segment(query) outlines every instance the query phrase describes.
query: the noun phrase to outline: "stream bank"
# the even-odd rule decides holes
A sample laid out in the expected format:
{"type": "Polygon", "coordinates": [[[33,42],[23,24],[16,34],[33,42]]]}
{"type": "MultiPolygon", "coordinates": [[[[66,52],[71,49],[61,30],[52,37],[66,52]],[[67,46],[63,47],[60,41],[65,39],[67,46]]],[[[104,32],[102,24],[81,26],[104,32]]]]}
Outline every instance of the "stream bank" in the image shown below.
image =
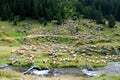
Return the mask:
{"type": "MultiPolygon", "coordinates": [[[[120,73],[120,62],[110,62],[106,65],[108,66],[96,68],[92,71],[87,71],[89,70],[78,67],[73,67],[59,68],[55,68],[54,70],[56,71],[51,75],[52,72],[51,72],[53,69],[48,69],[51,71],[47,73],[47,76],[51,76],[58,75],[56,76],[63,75],[67,75],[79,77],[79,76],[86,77],[95,77],[99,76],[103,74],[110,75],[119,75],[120,73]]],[[[15,70],[20,72],[21,73],[26,71],[30,68],[28,67],[16,67],[5,64],[0,64],[0,69],[15,70]]],[[[40,71],[44,72],[45,71],[41,69],[40,71]]],[[[31,71],[32,74],[32,71],[36,71],[34,70],[31,71]]],[[[39,73],[39,70],[38,71],[39,73]]]]}

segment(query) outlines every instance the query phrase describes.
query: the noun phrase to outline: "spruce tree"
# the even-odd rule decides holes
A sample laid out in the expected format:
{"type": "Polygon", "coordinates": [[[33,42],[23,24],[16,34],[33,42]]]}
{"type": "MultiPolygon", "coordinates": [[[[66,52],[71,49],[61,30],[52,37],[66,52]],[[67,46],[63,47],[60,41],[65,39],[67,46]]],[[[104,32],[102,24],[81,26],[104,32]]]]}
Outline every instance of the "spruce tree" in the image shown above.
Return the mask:
{"type": "Polygon", "coordinates": [[[96,11],[95,14],[95,19],[98,24],[104,24],[104,18],[101,11],[96,11]]]}
{"type": "Polygon", "coordinates": [[[110,15],[108,19],[108,24],[109,28],[114,28],[115,24],[115,20],[113,16],[114,15],[110,15]]]}
{"type": "Polygon", "coordinates": [[[0,12],[2,12],[1,17],[2,22],[3,21],[7,19],[8,19],[8,14],[7,9],[7,5],[3,5],[2,7],[2,11],[0,12]]]}

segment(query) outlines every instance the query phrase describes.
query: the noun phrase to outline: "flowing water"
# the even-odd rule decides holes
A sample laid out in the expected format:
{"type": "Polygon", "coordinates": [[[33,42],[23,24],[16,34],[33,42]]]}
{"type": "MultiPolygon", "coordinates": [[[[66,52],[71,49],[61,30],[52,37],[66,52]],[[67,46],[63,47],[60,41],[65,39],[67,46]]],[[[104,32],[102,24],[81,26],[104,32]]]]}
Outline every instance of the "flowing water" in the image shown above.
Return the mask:
{"type": "MultiPolygon", "coordinates": [[[[47,76],[55,76],[64,75],[77,76],[81,76],[85,77],[89,76],[94,77],[98,76],[102,74],[114,75],[115,74],[120,74],[120,62],[110,62],[106,65],[108,66],[97,68],[95,68],[95,71],[89,71],[86,69],[82,69],[78,67],[73,67],[59,68],[44,70],[41,69],[40,71],[38,70],[34,70],[33,72],[41,74],[44,73],[44,74],[42,75],[47,74],[47,76]]],[[[18,67],[10,66],[6,64],[0,64],[0,69],[10,69],[18,71],[21,73],[22,73],[28,70],[30,68],[28,67],[18,67]]],[[[36,73],[35,75],[37,75],[36,73]]]]}

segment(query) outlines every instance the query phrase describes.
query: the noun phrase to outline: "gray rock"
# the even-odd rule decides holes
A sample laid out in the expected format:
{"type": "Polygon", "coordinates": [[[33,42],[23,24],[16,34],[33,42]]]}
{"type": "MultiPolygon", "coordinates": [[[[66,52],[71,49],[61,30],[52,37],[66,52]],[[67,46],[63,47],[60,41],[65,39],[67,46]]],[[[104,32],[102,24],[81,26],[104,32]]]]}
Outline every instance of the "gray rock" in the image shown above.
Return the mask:
{"type": "Polygon", "coordinates": [[[114,51],[117,56],[118,54],[119,56],[120,52],[118,48],[114,48],[114,51]]]}
{"type": "Polygon", "coordinates": [[[95,29],[97,30],[95,31],[104,31],[106,29],[99,27],[95,29]]]}
{"type": "Polygon", "coordinates": [[[94,68],[90,65],[86,64],[87,70],[90,71],[94,71],[94,68]]]}
{"type": "Polygon", "coordinates": [[[0,64],[0,69],[5,69],[3,68],[10,66],[6,64],[0,64]]]}
{"type": "Polygon", "coordinates": [[[18,80],[25,80],[23,78],[19,78],[18,80]]]}
{"type": "Polygon", "coordinates": [[[114,36],[120,36],[120,33],[118,32],[113,33],[116,35],[114,36]]]}
{"type": "Polygon", "coordinates": [[[98,53],[105,54],[105,50],[102,49],[97,51],[100,52],[98,53]]]}
{"type": "Polygon", "coordinates": [[[7,59],[10,61],[12,61],[16,59],[16,56],[13,56],[7,59]]]}
{"type": "Polygon", "coordinates": [[[57,69],[54,69],[53,73],[53,77],[54,75],[55,77],[60,75],[60,74],[57,69]]]}
{"type": "Polygon", "coordinates": [[[31,67],[26,71],[21,74],[32,74],[40,76],[44,76],[49,75],[50,69],[44,70],[40,70],[42,69],[36,66],[33,66],[31,67]]]}
{"type": "Polygon", "coordinates": [[[9,70],[18,70],[18,67],[10,66],[6,64],[0,64],[0,69],[9,70]]]}
{"type": "Polygon", "coordinates": [[[82,69],[81,71],[88,76],[93,77],[97,77],[101,75],[95,71],[89,71],[86,69],[82,69]]]}
{"type": "Polygon", "coordinates": [[[92,35],[88,35],[87,37],[88,39],[92,39],[94,37],[92,35]]]}
{"type": "Polygon", "coordinates": [[[91,46],[87,46],[86,50],[87,49],[89,50],[92,49],[91,46]]]}
{"type": "Polygon", "coordinates": [[[112,50],[112,47],[110,46],[102,46],[102,48],[108,50],[112,50]]]}

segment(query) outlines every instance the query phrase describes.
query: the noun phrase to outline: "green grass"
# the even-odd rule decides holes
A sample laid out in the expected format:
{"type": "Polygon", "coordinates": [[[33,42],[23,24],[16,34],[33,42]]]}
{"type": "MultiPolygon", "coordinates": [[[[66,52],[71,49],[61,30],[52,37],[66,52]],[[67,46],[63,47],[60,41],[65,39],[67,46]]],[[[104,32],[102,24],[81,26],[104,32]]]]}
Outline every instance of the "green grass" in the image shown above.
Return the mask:
{"type": "Polygon", "coordinates": [[[102,76],[92,79],[93,80],[120,80],[120,75],[116,75],[112,76],[104,75],[103,76],[101,75],[102,76]]]}
{"type": "Polygon", "coordinates": [[[26,35],[22,33],[13,33],[12,35],[16,38],[17,37],[22,37],[26,35]]]}
{"type": "Polygon", "coordinates": [[[21,74],[15,71],[9,70],[0,70],[0,77],[6,77],[10,78],[15,77],[20,77],[21,75],[21,74]]]}
{"type": "MultiPolygon", "coordinates": [[[[59,42],[56,38],[56,35],[54,36],[38,37],[30,39],[27,39],[23,41],[22,38],[23,37],[27,35],[42,32],[47,32],[53,30],[55,25],[49,23],[45,26],[36,21],[33,21],[31,28],[32,29],[25,34],[18,32],[16,34],[15,29],[16,27],[21,28],[23,28],[23,24],[29,24],[27,23],[31,20],[25,20],[20,22],[19,22],[17,26],[15,27],[13,27],[13,23],[11,23],[8,21],[0,21],[0,25],[5,26],[5,28],[10,28],[9,32],[3,29],[0,29],[0,63],[5,63],[9,64],[13,62],[6,60],[9,58],[14,55],[16,55],[18,60],[22,63],[20,64],[12,64],[15,66],[27,66],[36,65],[41,67],[42,68],[46,68],[46,66],[51,67],[49,68],[56,67],[63,67],[78,66],[85,67],[85,64],[89,64],[93,66],[94,67],[98,67],[105,66],[107,62],[112,61],[114,60],[109,59],[105,59],[106,63],[103,63],[100,58],[97,58],[96,60],[96,56],[98,57],[102,54],[100,54],[96,52],[92,52],[93,55],[88,57],[84,57],[84,55],[81,59],[81,57],[83,53],[87,55],[87,54],[91,52],[91,51],[85,49],[84,46],[90,45],[94,45],[98,46],[97,49],[100,49],[103,45],[114,46],[120,46],[120,37],[118,36],[114,36],[115,31],[116,32],[119,32],[120,27],[112,29],[108,28],[105,28],[105,31],[101,31],[96,34],[100,35],[102,37],[100,42],[99,40],[95,38],[91,39],[84,39],[80,38],[77,40],[71,39],[75,37],[74,36],[73,34],[72,36],[69,30],[71,30],[71,27],[67,26],[62,29],[60,27],[61,31],[61,32],[59,33],[63,35],[57,35],[61,37],[61,39],[59,42]],[[75,49],[79,49],[80,51],[76,59],[77,60],[63,61],[58,61],[58,63],[57,64],[53,64],[53,60],[49,57],[48,52],[48,50],[49,48],[44,49],[46,50],[40,48],[36,51],[30,51],[32,50],[25,51],[26,56],[27,55],[25,58],[21,58],[19,54],[15,53],[10,53],[12,50],[17,48],[23,45],[26,45],[27,42],[29,45],[33,45],[33,44],[41,46],[45,46],[44,43],[53,42],[54,46],[55,46],[58,44],[67,45],[67,44],[69,40],[70,47],[69,45],[69,49],[73,50],[75,49]],[[35,55],[34,63],[32,64],[27,64],[25,61],[26,58],[29,58],[30,53],[35,55]],[[104,37],[104,35],[107,35],[112,36],[115,41],[111,42],[107,42],[104,37]],[[48,58],[50,59],[47,63],[43,63],[44,60],[46,59],[48,58]],[[95,62],[89,62],[89,60],[95,60],[95,62]],[[64,30],[68,30],[68,32],[65,32],[64,34],[64,30]],[[87,50],[84,52],[82,52],[83,49],[87,50]],[[97,60],[101,62],[97,63],[96,62],[97,60]],[[32,43],[29,42],[32,40],[32,43]],[[49,40],[47,39],[48,37],[49,39],[49,40]],[[101,34],[102,33],[104,34],[101,34]]],[[[110,76],[104,75],[106,76],[102,76],[95,78],[89,78],[91,79],[85,78],[80,78],[72,77],[71,80],[109,80],[120,80],[120,77],[118,76],[110,76]]],[[[61,49],[62,51],[59,51],[55,54],[60,55],[58,54],[62,53],[62,56],[57,59],[64,58],[62,59],[68,58],[72,59],[72,55],[71,57],[70,53],[65,53],[61,52],[64,51],[61,49]]],[[[79,29],[80,33],[86,34],[87,32],[85,31],[90,29],[89,28],[82,26],[80,26],[79,29]]],[[[89,23],[89,20],[83,19],[82,21],[89,24],[92,24],[94,30],[96,27],[97,26],[104,26],[93,23],[89,23]]],[[[9,72],[7,73],[3,71],[0,71],[0,76],[3,77],[8,77],[9,72]]],[[[54,80],[62,78],[64,78],[63,75],[62,77],[54,78],[53,78],[49,80],[54,80]]],[[[27,78],[23,78],[26,80],[31,79],[27,75],[27,78]]],[[[16,75],[10,75],[14,77],[16,75]]],[[[33,77],[36,79],[39,77],[33,77]]],[[[50,79],[46,78],[44,78],[48,80],[50,79]]],[[[118,61],[120,60],[116,60],[114,61],[118,61]]],[[[50,47],[51,49],[51,46],[49,46],[50,47]]],[[[12,80],[14,80],[13,78],[12,80]]]]}
{"type": "Polygon", "coordinates": [[[7,59],[11,57],[13,54],[9,53],[13,50],[11,49],[14,49],[18,47],[14,47],[4,46],[0,46],[0,63],[10,63],[7,59]]]}
{"type": "Polygon", "coordinates": [[[10,21],[0,21],[0,25],[2,26],[6,26],[10,27],[12,24],[10,21]]]}
{"type": "Polygon", "coordinates": [[[1,70],[3,71],[0,70],[0,80],[17,80],[21,78],[25,80],[120,80],[120,75],[109,76],[105,75],[98,77],[94,78],[88,77],[79,77],[69,76],[65,75],[64,77],[64,75],[56,77],[48,77],[34,76],[28,75],[20,76],[22,75],[14,71],[5,71],[1,70]],[[14,74],[11,74],[12,73],[14,74]]]}

